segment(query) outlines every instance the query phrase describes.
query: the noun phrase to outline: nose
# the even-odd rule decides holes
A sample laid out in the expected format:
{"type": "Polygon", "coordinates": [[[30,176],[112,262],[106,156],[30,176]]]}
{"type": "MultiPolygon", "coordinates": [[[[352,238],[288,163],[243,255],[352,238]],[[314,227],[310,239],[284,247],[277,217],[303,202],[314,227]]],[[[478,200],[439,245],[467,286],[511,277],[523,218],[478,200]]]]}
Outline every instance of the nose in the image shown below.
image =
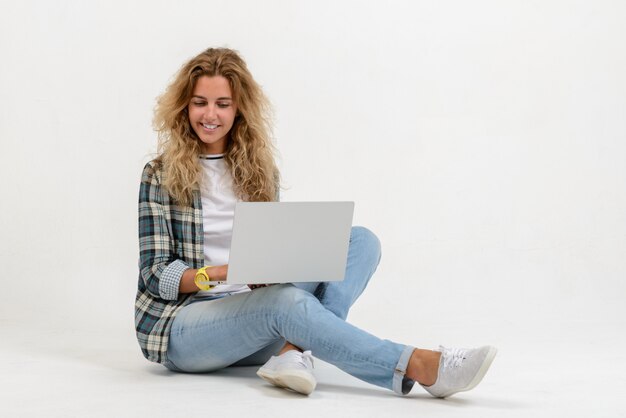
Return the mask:
{"type": "Polygon", "coordinates": [[[216,105],[214,104],[209,104],[206,106],[205,115],[207,118],[212,119],[216,117],[216,105]]]}

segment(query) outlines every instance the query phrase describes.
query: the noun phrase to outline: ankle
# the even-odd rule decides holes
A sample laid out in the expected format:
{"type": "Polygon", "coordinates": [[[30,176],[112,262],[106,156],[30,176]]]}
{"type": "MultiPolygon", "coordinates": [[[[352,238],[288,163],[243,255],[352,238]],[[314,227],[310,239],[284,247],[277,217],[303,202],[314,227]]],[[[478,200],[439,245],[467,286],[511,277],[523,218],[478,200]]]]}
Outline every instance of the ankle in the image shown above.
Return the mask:
{"type": "Polygon", "coordinates": [[[302,352],[303,350],[296,346],[288,342],[287,342],[280,351],[278,355],[281,355],[289,351],[295,350],[294,351],[302,352]]]}
{"type": "Polygon", "coordinates": [[[420,349],[415,349],[410,358],[406,374],[409,378],[425,386],[430,386],[436,382],[438,375],[439,364],[441,353],[436,351],[420,349]]]}

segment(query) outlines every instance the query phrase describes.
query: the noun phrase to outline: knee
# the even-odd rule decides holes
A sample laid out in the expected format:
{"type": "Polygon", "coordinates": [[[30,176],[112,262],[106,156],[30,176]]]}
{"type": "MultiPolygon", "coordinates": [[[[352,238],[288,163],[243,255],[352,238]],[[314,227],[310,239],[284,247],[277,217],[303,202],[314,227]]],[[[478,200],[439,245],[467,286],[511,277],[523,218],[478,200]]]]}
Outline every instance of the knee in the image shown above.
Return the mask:
{"type": "Polygon", "coordinates": [[[380,241],[376,235],[369,229],[361,226],[354,226],[352,228],[350,240],[351,245],[356,244],[361,248],[361,251],[365,252],[368,256],[368,258],[378,263],[381,257],[381,246],[380,241]]]}
{"type": "Polygon", "coordinates": [[[290,284],[276,286],[277,290],[274,308],[280,313],[285,313],[289,315],[297,314],[299,312],[309,310],[308,306],[312,303],[318,302],[318,300],[310,293],[302,289],[296,287],[290,284]]]}

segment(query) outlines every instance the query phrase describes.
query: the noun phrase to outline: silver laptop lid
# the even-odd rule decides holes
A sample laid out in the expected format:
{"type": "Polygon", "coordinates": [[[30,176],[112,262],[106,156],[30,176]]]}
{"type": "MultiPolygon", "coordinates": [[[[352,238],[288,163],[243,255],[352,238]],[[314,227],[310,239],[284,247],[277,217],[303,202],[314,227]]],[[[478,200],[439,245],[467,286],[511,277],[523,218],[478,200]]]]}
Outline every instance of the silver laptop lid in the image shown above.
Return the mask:
{"type": "Polygon", "coordinates": [[[354,202],[237,202],[235,210],[227,280],[227,284],[255,284],[301,282],[336,281],[344,279],[354,206],[354,202]]]}

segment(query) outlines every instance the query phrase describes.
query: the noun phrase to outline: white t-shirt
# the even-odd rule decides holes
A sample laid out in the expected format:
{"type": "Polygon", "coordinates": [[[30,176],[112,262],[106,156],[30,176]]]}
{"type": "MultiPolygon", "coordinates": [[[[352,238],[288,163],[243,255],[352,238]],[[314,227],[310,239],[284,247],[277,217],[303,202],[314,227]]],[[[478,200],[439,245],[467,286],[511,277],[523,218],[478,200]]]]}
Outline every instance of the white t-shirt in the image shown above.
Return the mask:
{"type": "MultiPolygon", "coordinates": [[[[214,266],[227,264],[229,259],[229,252],[231,241],[235,204],[238,200],[233,189],[233,180],[222,154],[200,155],[200,162],[203,169],[203,176],[201,186],[201,194],[204,234],[204,254],[205,264],[214,266]]],[[[198,291],[196,297],[227,293],[239,293],[251,290],[246,285],[219,285],[208,291],[198,291]]]]}

